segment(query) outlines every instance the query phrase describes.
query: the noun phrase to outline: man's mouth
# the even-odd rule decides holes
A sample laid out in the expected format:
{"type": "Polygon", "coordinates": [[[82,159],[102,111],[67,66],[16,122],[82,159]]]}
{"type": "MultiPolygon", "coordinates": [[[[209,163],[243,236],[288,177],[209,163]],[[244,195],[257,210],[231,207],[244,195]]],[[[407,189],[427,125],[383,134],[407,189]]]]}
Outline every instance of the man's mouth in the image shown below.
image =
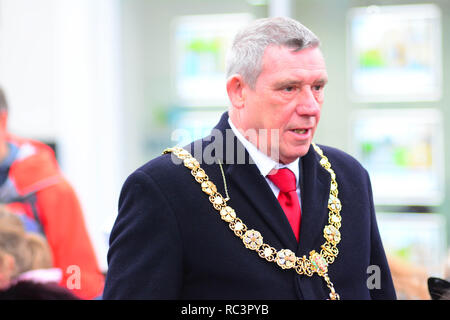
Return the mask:
{"type": "Polygon", "coordinates": [[[294,129],[293,131],[298,134],[306,134],[308,131],[308,129],[294,129]]]}

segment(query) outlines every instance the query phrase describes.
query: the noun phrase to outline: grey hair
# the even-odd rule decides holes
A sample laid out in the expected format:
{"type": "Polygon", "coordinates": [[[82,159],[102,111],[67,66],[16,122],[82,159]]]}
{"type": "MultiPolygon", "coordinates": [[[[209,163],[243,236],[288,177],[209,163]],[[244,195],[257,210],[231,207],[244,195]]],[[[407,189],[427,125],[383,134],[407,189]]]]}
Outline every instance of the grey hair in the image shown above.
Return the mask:
{"type": "Polygon", "coordinates": [[[285,17],[277,17],[273,18],[265,18],[256,20],[237,33],[234,39],[227,58],[227,78],[235,74],[240,74],[245,82],[253,89],[262,70],[262,59],[266,48],[270,45],[283,46],[291,48],[295,51],[299,51],[303,49],[317,47],[320,45],[320,40],[314,33],[297,21],[293,19],[285,17]]]}
{"type": "Polygon", "coordinates": [[[6,111],[8,110],[8,106],[6,96],[4,92],[0,86],[0,112],[2,111],[6,111]]]}

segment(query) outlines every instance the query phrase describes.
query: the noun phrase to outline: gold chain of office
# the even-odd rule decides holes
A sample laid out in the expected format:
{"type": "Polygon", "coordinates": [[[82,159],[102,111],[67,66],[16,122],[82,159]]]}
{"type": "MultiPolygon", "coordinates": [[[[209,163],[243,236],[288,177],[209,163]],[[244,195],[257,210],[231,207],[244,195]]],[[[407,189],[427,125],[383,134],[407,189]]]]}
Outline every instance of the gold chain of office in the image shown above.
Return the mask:
{"type": "Polygon", "coordinates": [[[283,269],[293,269],[300,275],[313,276],[315,272],[324,279],[330,291],[329,295],[331,300],[339,300],[340,298],[333,285],[328,275],[328,266],[334,262],[338,254],[337,244],[341,241],[341,236],[339,230],[341,226],[341,219],[340,212],[342,208],[341,202],[338,198],[338,187],[335,174],[328,159],[317,145],[313,143],[313,147],[321,158],[320,163],[322,167],[330,173],[331,177],[330,193],[328,202],[329,216],[328,223],[323,230],[323,235],[326,241],[321,247],[320,254],[315,251],[311,251],[308,259],[305,255],[302,257],[297,257],[290,249],[282,249],[278,251],[269,245],[263,242],[263,238],[260,232],[248,228],[241,219],[238,218],[234,209],[227,205],[229,198],[225,198],[219,193],[215,184],[210,181],[205,171],[201,168],[199,163],[189,152],[182,148],[177,147],[165,149],[163,154],[172,153],[183,161],[184,166],[191,170],[191,174],[201,186],[203,192],[209,196],[209,200],[215,209],[220,213],[221,219],[228,223],[230,228],[234,233],[238,237],[242,240],[246,248],[256,251],[260,257],[270,262],[273,262],[283,269]]]}

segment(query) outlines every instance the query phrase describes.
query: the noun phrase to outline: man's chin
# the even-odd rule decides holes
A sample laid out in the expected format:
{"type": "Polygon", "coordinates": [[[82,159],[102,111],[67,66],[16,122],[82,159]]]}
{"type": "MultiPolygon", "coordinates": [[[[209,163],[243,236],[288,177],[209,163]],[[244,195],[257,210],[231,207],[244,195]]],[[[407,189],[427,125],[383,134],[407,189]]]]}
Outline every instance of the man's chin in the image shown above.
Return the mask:
{"type": "Polygon", "coordinates": [[[308,153],[309,148],[305,148],[303,151],[303,149],[297,152],[281,155],[281,153],[278,161],[279,163],[288,164],[295,161],[299,158],[302,157],[308,153]]]}

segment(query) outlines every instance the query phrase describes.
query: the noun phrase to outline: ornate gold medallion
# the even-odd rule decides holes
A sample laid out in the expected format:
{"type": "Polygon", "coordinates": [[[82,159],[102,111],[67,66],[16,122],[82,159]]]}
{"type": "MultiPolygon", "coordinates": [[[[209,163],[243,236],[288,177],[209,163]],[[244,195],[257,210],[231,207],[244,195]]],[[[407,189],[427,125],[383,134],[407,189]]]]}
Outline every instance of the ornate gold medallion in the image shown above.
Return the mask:
{"type": "Polygon", "coordinates": [[[338,196],[338,185],[336,181],[336,175],[332,168],[328,159],[317,145],[312,143],[313,148],[321,157],[320,163],[322,167],[330,173],[331,179],[330,193],[328,202],[329,216],[328,223],[323,230],[323,235],[326,241],[322,246],[319,253],[313,250],[310,253],[309,257],[296,257],[294,252],[288,249],[277,250],[269,245],[263,242],[263,238],[259,231],[248,228],[237,215],[234,209],[227,205],[229,198],[225,198],[218,192],[215,184],[210,181],[205,171],[201,168],[199,163],[190,153],[183,149],[178,147],[165,149],[163,153],[172,153],[183,161],[184,166],[191,170],[191,173],[194,178],[201,186],[203,192],[208,195],[211,203],[216,210],[219,211],[221,219],[228,223],[230,228],[234,233],[238,237],[242,240],[246,248],[257,252],[260,257],[270,262],[275,262],[281,269],[293,269],[299,274],[311,277],[315,272],[325,280],[327,286],[330,290],[329,296],[331,300],[340,300],[339,296],[335,291],[333,284],[328,275],[328,268],[334,261],[338,254],[337,245],[341,239],[340,229],[342,220],[340,213],[342,206],[338,196]]]}

